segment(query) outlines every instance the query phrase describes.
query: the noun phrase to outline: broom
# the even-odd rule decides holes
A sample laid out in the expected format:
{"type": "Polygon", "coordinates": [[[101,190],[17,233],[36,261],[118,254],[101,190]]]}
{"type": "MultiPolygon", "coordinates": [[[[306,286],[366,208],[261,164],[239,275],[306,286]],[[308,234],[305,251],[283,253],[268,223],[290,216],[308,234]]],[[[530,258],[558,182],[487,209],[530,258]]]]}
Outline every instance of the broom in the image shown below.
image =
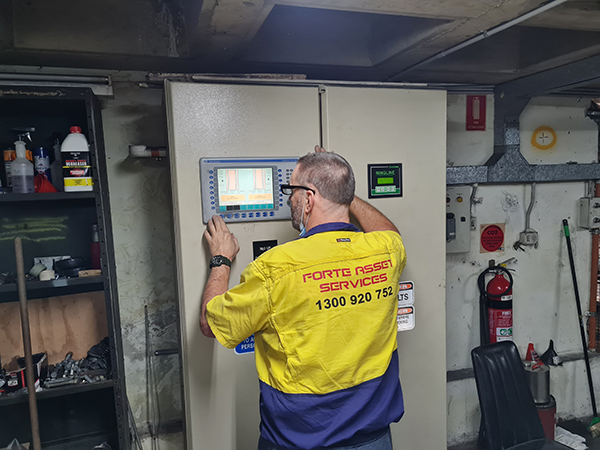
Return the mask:
{"type": "Polygon", "coordinates": [[[582,342],[584,357],[586,368],[592,406],[593,416],[588,429],[593,438],[600,435],[600,418],[598,417],[596,405],[591,372],[588,352],[584,325],[578,288],[575,269],[569,229],[568,223],[567,219],[563,219],[563,227],[567,245],[574,288],[582,342]]]}

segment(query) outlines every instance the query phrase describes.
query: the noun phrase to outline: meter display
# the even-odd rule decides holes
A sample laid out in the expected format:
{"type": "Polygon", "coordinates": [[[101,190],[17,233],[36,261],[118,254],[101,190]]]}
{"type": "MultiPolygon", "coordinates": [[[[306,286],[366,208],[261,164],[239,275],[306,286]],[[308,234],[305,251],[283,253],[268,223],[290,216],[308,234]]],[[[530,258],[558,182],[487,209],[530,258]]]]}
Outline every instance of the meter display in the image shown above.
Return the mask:
{"type": "Polygon", "coordinates": [[[287,203],[287,198],[280,191],[280,184],[288,184],[298,158],[201,158],[200,164],[201,196],[202,200],[203,222],[206,223],[213,215],[218,214],[227,222],[241,222],[291,219],[291,213],[287,203]]]}
{"type": "Polygon", "coordinates": [[[396,163],[394,164],[368,164],[368,171],[369,189],[368,196],[369,198],[392,197],[402,197],[402,163],[396,163]]]}

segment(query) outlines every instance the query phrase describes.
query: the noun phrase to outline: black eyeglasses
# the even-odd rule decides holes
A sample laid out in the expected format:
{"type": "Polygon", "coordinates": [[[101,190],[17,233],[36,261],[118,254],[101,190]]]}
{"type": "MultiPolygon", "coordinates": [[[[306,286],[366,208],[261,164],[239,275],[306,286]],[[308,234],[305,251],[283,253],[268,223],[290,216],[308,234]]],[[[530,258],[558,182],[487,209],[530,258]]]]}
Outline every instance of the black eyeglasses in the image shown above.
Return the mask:
{"type": "Polygon", "coordinates": [[[297,189],[298,188],[306,190],[313,192],[313,194],[316,194],[315,190],[312,189],[307,187],[294,185],[284,184],[283,183],[280,187],[281,192],[285,195],[289,195],[288,196],[292,195],[293,191],[293,189],[297,189]]]}

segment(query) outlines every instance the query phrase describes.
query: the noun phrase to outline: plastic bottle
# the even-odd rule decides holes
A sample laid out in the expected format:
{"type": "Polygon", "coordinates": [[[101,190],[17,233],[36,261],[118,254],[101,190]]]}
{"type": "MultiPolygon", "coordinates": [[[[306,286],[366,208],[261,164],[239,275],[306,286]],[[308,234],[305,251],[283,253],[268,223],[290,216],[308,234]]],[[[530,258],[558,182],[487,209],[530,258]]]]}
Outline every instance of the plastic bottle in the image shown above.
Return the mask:
{"type": "Polygon", "coordinates": [[[52,180],[50,168],[50,159],[48,150],[42,147],[39,147],[33,150],[34,158],[34,168],[37,174],[40,174],[44,176],[51,182],[52,180]]]}
{"type": "Polygon", "coordinates": [[[10,190],[12,186],[12,176],[11,167],[12,161],[16,160],[16,153],[13,149],[8,149],[3,152],[4,156],[4,160],[6,180],[6,184],[5,189],[10,190]]]}
{"type": "Polygon", "coordinates": [[[66,137],[61,146],[61,150],[63,167],[64,192],[86,191],[93,191],[93,186],[89,148],[86,137],[81,133],[81,128],[76,126],[70,127],[70,134],[66,137]]]}
{"type": "Polygon", "coordinates": [[[11,164],[12,192],[16,194],[21,194],[34,193],[34,168],[33,163],[28,160],[26,156],[26,152],[25,143],[19,139],[15,144],[17,157],[11,164]]]}

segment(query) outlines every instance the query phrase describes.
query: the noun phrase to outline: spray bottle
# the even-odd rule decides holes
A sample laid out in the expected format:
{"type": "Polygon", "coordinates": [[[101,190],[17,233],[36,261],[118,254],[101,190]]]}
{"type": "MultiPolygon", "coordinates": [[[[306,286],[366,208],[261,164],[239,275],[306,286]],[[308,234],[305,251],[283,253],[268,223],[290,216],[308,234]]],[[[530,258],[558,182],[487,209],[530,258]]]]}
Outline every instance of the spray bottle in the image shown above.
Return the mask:
{"type": "Polygon", "coordinates": [[[19,140],[15,141],[15,145],[17,157],[11,164],[12,192],[15,194],[23,194],[34,193],[34,167],[32,162],[27,159],[26,154],[26,148],[25,143],[22,139],[25,134],[19,134],[18,136],[19,140]]]}

